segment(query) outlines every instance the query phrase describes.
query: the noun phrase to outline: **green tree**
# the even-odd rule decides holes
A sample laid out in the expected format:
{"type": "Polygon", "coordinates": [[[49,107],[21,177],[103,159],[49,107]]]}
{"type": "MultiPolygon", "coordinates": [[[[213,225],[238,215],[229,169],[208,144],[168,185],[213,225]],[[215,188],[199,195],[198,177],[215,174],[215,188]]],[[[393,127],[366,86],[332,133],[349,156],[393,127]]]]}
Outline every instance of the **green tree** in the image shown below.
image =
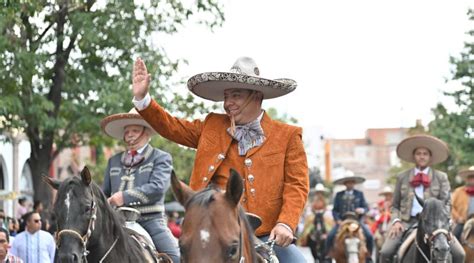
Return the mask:
{"type": "Polygon", "coordinates": [[[127,111],[132,107],[130,87],[133,61],[138,55],[148,62],[149,69],[153,77],[152,96],[171,111],[184,110],[184,115],[202,108],[202,104],[186,103],[187,98],[171,96],[167,88],[170,84],[169,78],[177,69],[180,61],[171,61],[161,46],[152,40],[151,35],[172,34],[187,21],[192,20],[213,27],[221,25],[224,19],[221,6],[212,0],[200,0],[187,4],[183,1],[170,0],[139,4],[134,1],[50,0],[33,1],[0,1],[0,117],[0,132],[18,127],[28,135],[31,146],[31,155],[29,161],[33,175],[35,198],[48,204],[50,199],[50,189],[42,183],[41,174],[47,174],[52,160],[66,147],[84,144],[111,144],[112,140],[106,140],[100,135],[99,119],[108,114],[127,111]]]}
{"type": "Polygon", "coordinates": [[[297,124],[298,122],[298,120],[297,119],[293,117],[288,115],[287,113],[279,114],[276,108],[271,107],[267,109],[266,108],[266,112],[272,119],[280,121],[284,123],[293,124],[297,124]]]}
{"type": "MultiPolygon", "coordinates": [[[[467,32],[470,42],[465,42],[464,49],[458,57],[451,57],[450,61],[453,66],[452,75],[452,81],[463,84],[461,88],[453,92],[445,92],[445,95],[451,97],[457,105],[456,109],[449,111],[443,104],[439,103],[433,110],[435,119],[429,125],[429,129],[430,133],[442,139],[448,143],[451,153],[450,159],[441,166],[448,172],[452,183],[457,183],[454,179],[458,171],[464,166],[469,166],[474,164],[474,72],[474,29],[467,32]]],[[[471,8],[468,12],[470,23],[474,22],[474,12],[471,8]]]]}

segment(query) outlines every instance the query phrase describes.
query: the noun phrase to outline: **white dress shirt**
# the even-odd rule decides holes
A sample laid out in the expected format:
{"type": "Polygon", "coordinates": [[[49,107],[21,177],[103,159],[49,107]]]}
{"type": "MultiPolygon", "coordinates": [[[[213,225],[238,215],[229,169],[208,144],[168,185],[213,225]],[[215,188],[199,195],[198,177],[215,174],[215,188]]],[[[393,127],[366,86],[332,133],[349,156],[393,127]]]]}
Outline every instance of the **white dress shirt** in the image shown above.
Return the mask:
{"type": "Polygon", "coordinates": [[[54,257],[56,248],[54,239],[52,235],[46,231],[40,230],[32,234],[26,230],[15,236],[15,239],[9,252],[13,255],[19,257],[26,263],[43,263],[54,262],[54,257]]]}
{"type": "MultiPolygon", "coordinates": [[[[413,202],[410,216],[415,216],[422,211],[423,208],[415,197],[413,200],[413,202]]],[[[415,193],[419,198],[423,199],[424,197],[424,186],[421,184],[415,188],[415,193]]],[[[415,175],[416,175],[421,172],[427,175],[429,174],[430,168],[428,167],[423,170],[419,170],[418,168],[414,168],[415,170],[415,175]]]]}

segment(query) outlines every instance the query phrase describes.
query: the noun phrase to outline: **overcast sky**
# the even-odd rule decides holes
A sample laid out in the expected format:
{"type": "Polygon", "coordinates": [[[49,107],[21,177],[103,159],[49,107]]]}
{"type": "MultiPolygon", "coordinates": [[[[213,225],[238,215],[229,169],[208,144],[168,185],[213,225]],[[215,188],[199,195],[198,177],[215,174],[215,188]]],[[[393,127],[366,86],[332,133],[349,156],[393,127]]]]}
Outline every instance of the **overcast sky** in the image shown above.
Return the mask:
{"type": "MultiPolygon", "coordinates": [[[[167,51],[172,58],[186,58],[190,65],[182,65],[177,77],[186,78],[201,72],[229,70],[238,56],[250,56],[256,60],[262,77],[273,78],[293,78],[299,83],[296,91],[282,98],[265,101],[264,107],[276,107],[279,112],[285,112],[299,120],[299,124],[307,130],[320,130],[326,137],[341,138],[363,138],[366,128],[403,127],[413,126],[416,119],[422,119],[425,124],[432,119],[431,109],[439,101],[445,101],[442,91],[458,87],[453,83],[445,83],[450,74],[449,56],[458,56],[467,38],[465,33],[474,26],[468,22],[467,12],[469,5],[474,6],[471,1],[464,0],[454,1],[403,0],[391,1],[370,0],[356,1],[352,0],[310,1],[295,0],[279,1],[225,0],[225,24],[212,32],[203,26],[189,25],[175,35],[157,40],[167,51]]],[[[176,89],[185,89],[184,85],[176,89]]]]}

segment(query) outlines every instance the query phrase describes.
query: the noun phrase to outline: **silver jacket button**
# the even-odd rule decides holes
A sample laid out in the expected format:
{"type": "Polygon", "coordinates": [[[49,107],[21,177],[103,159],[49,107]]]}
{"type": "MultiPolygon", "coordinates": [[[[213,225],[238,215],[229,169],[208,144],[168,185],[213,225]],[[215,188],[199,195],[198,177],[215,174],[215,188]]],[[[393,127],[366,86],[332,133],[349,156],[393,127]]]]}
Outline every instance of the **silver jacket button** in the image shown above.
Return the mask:
{"type": "Polygon", "coordinates": [[[203,182],[207,182],[208,181],[208,177],[203,177],[203,182]]]}
{"type": "Polygon", "coordinates": [[[225,155],[222,153],[221,152],[218,156],[218,160],[224,160],[225,159],[225,155]]]}
{"type": "Polygon", "coordinates": [[[213,170],[215,169],[214,165],[210,165],[209,168],[209,172],[215,171],[213,170]]]}
{"type": "Polygon", "coordinates": [[[248,158],[247,159],[246,158],[244,162],[247,167],[250,167],[252,164],[252,160],[248,158]]]}
{"type": "Polygon", "coordinates": [[[256,190],[253,188],[251,190],[250,188],[250,193],[253,195],[255,195],[256,190]]]}
{"type": "Polygon", "coordinates": [[[255,179],[253,175],[251,174],[249,175],[248,176],[248,181],[251,183],[253,183],[254,179],[255,179]]]}

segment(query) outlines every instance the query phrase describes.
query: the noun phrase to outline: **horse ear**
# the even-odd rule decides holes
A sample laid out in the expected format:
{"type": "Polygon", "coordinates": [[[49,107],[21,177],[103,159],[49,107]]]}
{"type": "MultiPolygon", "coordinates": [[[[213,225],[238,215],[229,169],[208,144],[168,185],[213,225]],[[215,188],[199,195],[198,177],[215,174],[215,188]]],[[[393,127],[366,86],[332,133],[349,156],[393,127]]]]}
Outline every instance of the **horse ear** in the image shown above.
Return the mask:
{"type": "Polygon", "coordinates": [[[230,176],[227,183],[226,192],[226,198],[236,205],[238,204],[243,193],[243,181],[239,173],[233,169],[230,169],[230,176]]]}
{"type": "Polygon", "coordinates": [[[185,206],[186,203],[189,198],[195,194],[195,192],[188,186],[179,180],[174,171],[175,170],[172,170],[171,175],[171,182],[173,193],[175,197],[181,205],[185,206]]]}
{"type": "Polygon", "coordinates": [[[86,186],[89,186],[91,182],[91,175],[89,170],[87,166],[85,166],[81,172],[81,176],[82,180],[86,186]]]}
{"type": "Polygon", "coordinates": [[[50,176],[43,175],[42,178],[43,181],[49,185],[54,189],[57,190],[59,187],[61,182],[59,180],[48,177],[50,176]]]}

